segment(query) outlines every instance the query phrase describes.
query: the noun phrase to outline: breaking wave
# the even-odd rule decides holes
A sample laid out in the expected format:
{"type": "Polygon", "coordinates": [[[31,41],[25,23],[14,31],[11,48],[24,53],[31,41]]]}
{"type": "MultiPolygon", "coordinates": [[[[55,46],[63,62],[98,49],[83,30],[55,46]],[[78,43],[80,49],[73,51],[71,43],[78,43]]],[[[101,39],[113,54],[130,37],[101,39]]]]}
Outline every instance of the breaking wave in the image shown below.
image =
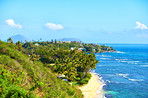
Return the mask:
{"type": "Polygon", "coordinates": [[[127,80],[134,81],[145,81],[142,79],[129,79],[127,80]]]}

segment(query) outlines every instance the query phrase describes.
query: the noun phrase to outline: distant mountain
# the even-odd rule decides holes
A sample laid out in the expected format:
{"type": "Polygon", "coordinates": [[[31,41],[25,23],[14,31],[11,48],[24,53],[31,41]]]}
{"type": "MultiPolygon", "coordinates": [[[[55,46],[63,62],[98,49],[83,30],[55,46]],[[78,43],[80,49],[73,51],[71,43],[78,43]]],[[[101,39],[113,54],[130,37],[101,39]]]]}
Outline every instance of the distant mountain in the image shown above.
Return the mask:
{"type": "MultiPolygon", "coordinates": [[[[18,42],[19,41],[25,42],[25,39],[27,41],[31,41],[29,39],[22,35],[15,35],[8,38],[11,38],[14,43],[18,42]]],[[[6,39],[6,41],[7,41],[7,40],[6,39]]]]}
{"type": "Polygon", "coordinates": [[[63,38],[61,39],[56,40],[59,41],[74,41],[81,42],[81,40],[76,38],[63,38]]]}

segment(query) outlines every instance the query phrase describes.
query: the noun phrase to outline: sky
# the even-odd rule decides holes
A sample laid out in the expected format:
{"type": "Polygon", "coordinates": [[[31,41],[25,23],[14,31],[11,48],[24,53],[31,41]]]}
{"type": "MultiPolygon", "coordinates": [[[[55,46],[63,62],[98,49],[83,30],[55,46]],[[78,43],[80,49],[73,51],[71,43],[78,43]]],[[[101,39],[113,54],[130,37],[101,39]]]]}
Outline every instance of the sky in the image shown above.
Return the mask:
{"type": "Polygon", "coordinates": [[[53,39],[70,38],[77,38],[87,43],[118,43],[141,44],[148,44],[148,1],[146,0],[0,0],[0,40],[5,40],[12,36],[17,35],[23,35],[29,39],[38,40],[41,38],[45,41],[53,39]]]}

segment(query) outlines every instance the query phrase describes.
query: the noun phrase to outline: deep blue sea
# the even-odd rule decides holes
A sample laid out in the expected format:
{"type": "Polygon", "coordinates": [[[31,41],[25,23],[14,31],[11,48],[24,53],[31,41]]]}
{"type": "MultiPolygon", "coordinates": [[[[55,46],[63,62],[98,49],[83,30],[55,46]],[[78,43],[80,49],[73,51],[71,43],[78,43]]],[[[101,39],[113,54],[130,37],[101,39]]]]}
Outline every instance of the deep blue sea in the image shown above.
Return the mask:
{"type": "Polygon", "coordinates": [[[113,46],[115,50],[119,51],[118,52],[102,53],[96,53],[96,59],[99,60],[99,64],[96,65],[96,67],[95,72],[99,74],[100,74],[106,85],[103,88],[106,93],[105,94],[106,97],[109,98],[148,98],[148,44],[111,44],[107,46],[113,46]]]}

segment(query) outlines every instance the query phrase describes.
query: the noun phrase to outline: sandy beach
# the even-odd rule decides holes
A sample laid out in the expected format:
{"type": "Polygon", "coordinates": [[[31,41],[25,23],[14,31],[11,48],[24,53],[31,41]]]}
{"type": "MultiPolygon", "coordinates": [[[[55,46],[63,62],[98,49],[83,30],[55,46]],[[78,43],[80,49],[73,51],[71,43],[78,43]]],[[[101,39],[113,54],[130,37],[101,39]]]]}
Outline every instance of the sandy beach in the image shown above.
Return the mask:
{"type": "Polygon", "coordinates": [[[98,77],[98,76],[93,73],[91,73],[92,76],[88,83],[88,84],[85,85],[78,88],[82,91],[82,92],[84,96],[84,98],[102,98],[103,96],[101,92],[103,85],[103,83],[101,83],[98,77]]]}

